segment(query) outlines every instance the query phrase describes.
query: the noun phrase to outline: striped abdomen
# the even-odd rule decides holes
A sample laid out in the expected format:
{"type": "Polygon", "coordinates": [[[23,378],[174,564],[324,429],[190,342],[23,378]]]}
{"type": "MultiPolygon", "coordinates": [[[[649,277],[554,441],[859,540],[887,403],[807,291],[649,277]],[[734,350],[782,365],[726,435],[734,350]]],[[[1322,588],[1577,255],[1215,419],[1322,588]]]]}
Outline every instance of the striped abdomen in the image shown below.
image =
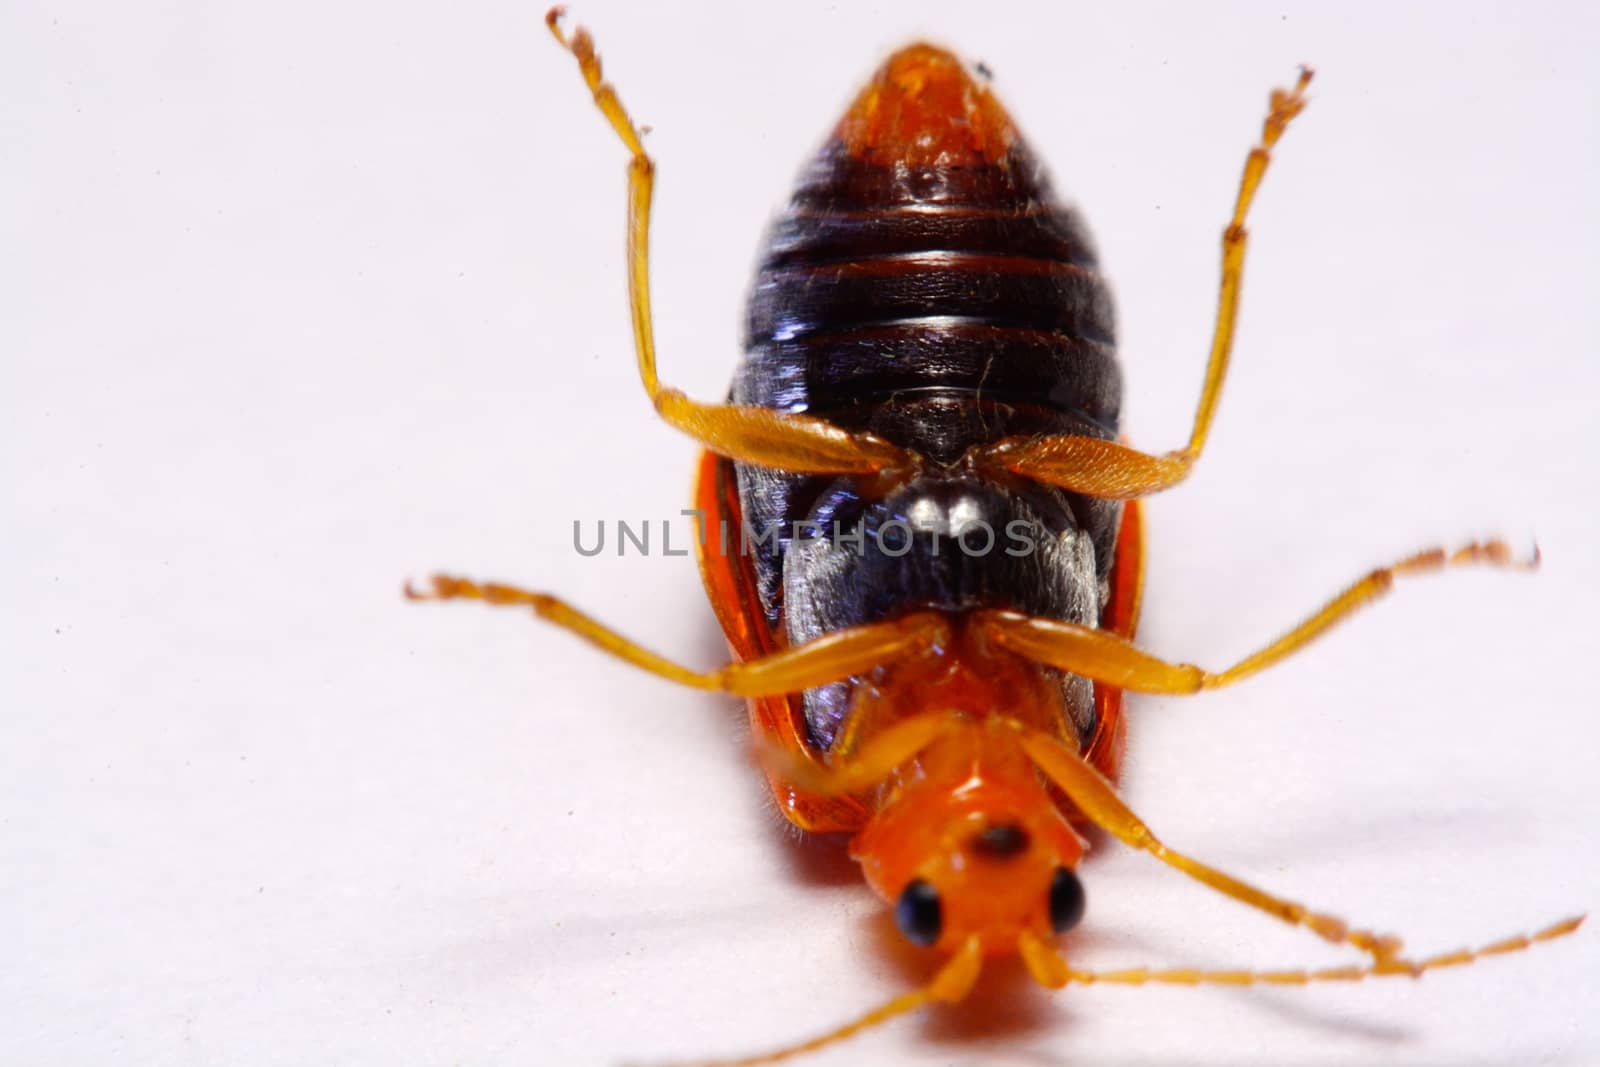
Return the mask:
{"type": "MultiPolygon", "coordinates": [[[[1121,394],[1111,300],[1079,216],[1056,199],[1041,168],[997,104],[946,53],[919,45],[891,59],[810,165],[791,201],[771,231],[749,304],[744,357],[732,385],[733,401],[820,416],[848,429],[869,431],[941,463],[953,463],[971,445],[1017,434],[1066,433],[1116,437],[1121,394]]],[[[825,497],[848,493],[848,479],[794,476],[740,465],[738,473],[745,519],[758,530],[806,519],[825,497]]],[[[1064,520],[1090,536],[1101,579],[1109,565],[1120,510],[1114,503],[1066,496],[1064,520]]],[[[757,578],[771,620],[782,614],[781,558],[757,559],[757,578]]],[[[842,516],[836,503],[822,502],[829,514],[842,516]]]]}
{"type": "Polygon", "coordinates": [[[1121,401],[1110,297],[1078,217],[1053,197],[1039,169],[1020,146],[983,167],[935,168],[912,174],[857,159],[836,139],[823,150],[775,227],[757,275],[746,324],[745,357],[734,383],[735,400],[824,416],[851,428],[870,429],[941,462],[952,462],[967,445],[997,437],[987,410],[968,433],[952,434],[945,424],[921,428],[914,417],[895,417],[901,402],[919,399],[951,400],[975,410],[986,403],[1015,410],[1028,433],[1039,420],[1075,432],[1114,435],[1121,401]]]}

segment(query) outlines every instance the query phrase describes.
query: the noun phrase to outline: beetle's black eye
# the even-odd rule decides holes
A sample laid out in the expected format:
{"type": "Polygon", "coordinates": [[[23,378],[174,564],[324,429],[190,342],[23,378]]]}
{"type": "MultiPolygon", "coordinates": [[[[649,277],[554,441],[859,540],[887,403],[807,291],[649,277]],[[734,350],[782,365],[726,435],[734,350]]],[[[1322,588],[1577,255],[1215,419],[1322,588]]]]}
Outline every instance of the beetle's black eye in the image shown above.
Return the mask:
{"type": "Polygon", "coordinates": [[[1076,874],[1070,868],[1060,867],[1056,871],[1050,887],[1049,904],[1051,924],[1056,933],[1062,933],[1076,926],[1084,916],[1086,905],[1084,889],[1076,874]]]}
{"type": "Polygon", "coordinates": [[[929,883],[921,878],[909,883],[902,892],[895,909],[895,915],[898,926],[907,938],[914,943],[923,946],[930,946],[938,940],[942,927],[942,906],[937,890],[929,883]]]}

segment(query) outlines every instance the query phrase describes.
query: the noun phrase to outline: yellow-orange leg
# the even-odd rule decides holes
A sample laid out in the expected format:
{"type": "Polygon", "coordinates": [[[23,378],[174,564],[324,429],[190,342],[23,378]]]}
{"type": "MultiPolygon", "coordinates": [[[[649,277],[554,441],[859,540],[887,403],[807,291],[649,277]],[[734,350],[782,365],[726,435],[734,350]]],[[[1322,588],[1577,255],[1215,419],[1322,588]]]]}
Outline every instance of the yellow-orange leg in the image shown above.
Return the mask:
{"type": "Polygon", "coordinates": [[[735,1059],[698,1062],[695,1067],[762,1067],[815,1051],[847,1039],[865,1030],[931,1003],[955,1003],[965,999],[981,973],[982,953],[980,939],[973,937],[963,944],[927,985],[897,997],[851,1021],[824,1034],[771,1052],[735,1059]]]}
{"type": "Polygon", "coordinates": [[[1162,491],[1181,482],[1198,459],[1207,438],[1227,370],[1235,330],[1244,257],[1247,243],[1246,216],[1271,158],[1271,150],[1293,118],[1304,109],[1312,71],[1302,68],[1298,81],[1291,90],[1274,89],[1260,141],[1247,157],[1232,217],[1223,234],[1220,290],[1216,323],[1200,399],[1187,446],[1158,456],[1143,453],[1116,442],[1072,435],[1009,439],[978,449],[973,459],[980,469],[997,467],[1072,491],[1103,498],[1129,499],[1162,491]]]}
{"type": "Polygon", "coordinates": [[[930,710],[899,721],[875,734],[855,751],[836,761],[832,752],[826,764],[777,747],[768,747],[761,752],[764,765],[797,787],[825,796],[841,796],[855,793],[880,783],[897,767],[911,759],[935,740],[957,727],[962,719],[958,712],[930,710]]]}
{"type": "Polygon", "coordinates": [[[640,133],[609,83],[605,82],[592,37],[581,27],[568,37],[559,26],[565,9],[554,7],[545,18],[551,33],[575,58],[597,106],[630,153],[628,247],[630,304],[639,373],[644,387],[660,418],[717,454],[761,466],[806,473],[870,473],[913,466],[915,459],[909,452],[870,434],[853,434],[818,418],[751,406],[703,405],[658,382],[649,287],[649,227],[655,164],[644,148],[640,133]]]}
{"type": "Polygon", "coordinates": [[[1102,972],[1071,969],[1053,949],[1027,933],[1018,947],[1030,972],[1040,983],[1056,989],[1070,983],[1137,985],[1155,983],[1191,986],[1206,985],[1244,986],[1261,984],[1298,986],[1331,981],[1351,982],[1380,977],[1419,977],[1430,971],[1469,964],[1481,959],[1521,951],[1574,932],[1587,916],[1578,916],[1560,921],[1533,934],[1512,936],[1475,949],[1463,949],[1415,961],[1396,958],[1381,959],[1371,965],[1319,969],[1267,970],[1220,970],[1136,968],[1102,972]]]}
{"type": "Polygon", "coordinates": [[[836,631],[810,642],[742,663],[733,663],[710,671],[696,672],[642,647],[552,595],[494,583],[481,584],[440,574],[432,578],[432,592],[422,593],[407,585],[404,593],[412,600],[474,599],[495,605],[529,607],[538,617],[566,629],[616,657],[660,677],[697,689],[716,690],[747,697],[797,692],[871,670],[878,665],[918,653],[948,639],[948,626],[940,615],[922,612],[890,621],[836,631]]]}
{"type": "Polygon", "coordinates": [[[1396,959],[1401,946],[1399,939],[1362,930],[1351,930],[1345,921],[1274,896],[1166,846],[1119,798],[1111,784],[1077,753],[1053,737],[1016,723],[1020,744],[1032,761],[1089,819],[1130,846],[1147,851],[1169,865],[1225,895],[1293,925],[1306,927],[1330,942],[1348,944],[1369,953],[1379,965],[1396,959]]]}
{"type": "Polygon", "coordinates": [[[1255,674],[1294,653],[1366,605],[1388,594],[1397,578],[1438,571],[1448,567],[1476,564],[1533,571],[1540,563],[1537,548],[1529,561],[1516,561],[1509,546],[1501,541],[1471,544],[1452,552],[1435,548],[1365,575],[1284,635],[1225,670],[1215,673],[1191,664],[1173,664],[1147,654],[1114,633],[1058,620],[1031,617],[1008,611],[986,611],[975,614],[973,624],[989,635],[997,644],[1031,660],[1117,687],[1144,693],[1187,694],[1228,686],[1255,674]]]}

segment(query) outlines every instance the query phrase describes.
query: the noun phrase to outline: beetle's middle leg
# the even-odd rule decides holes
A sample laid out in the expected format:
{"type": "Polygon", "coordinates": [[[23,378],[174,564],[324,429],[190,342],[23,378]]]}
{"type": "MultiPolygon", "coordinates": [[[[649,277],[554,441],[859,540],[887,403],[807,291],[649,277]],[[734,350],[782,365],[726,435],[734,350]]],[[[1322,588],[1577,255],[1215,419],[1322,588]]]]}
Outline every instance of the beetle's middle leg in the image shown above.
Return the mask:
{"type": "Polygon", "coordinates": [[[630,304],[638,368],[643,385],[659,417],[717,454],[747,463],[802,473],[840,473],[869,474],[912,466],[916,460],[909,452],[874,435],[849,432],[819,418],[753,406],[701,404],[658,381],[649,288],[649,227],[655,165],[643,145],[641,134],[610,84],[604,81],[592,37],[580,27],[569,38],[560,27],[561,8],[552,8],[545,20],[557,40],[575,57],[596,104],[630,153],[628,247],[630,304]]]}
{"type": "Polygon", "coordinates": [[[834,631],[814,640],[741,663],[731,663],[711,671],[699,672],[654,653],[554,596],[498,583],[480,583],[444,575],[435,575],[430,592],[420,592],[407,585],[404,592],[412,600],[474,599],[495,605],[528,607],[539,617],[581,637],[614,656],[662,678],[694,688],[716,690],[747,697],[798,692],[861,673],[927,649],[948,639],[948,624],[939,614],[922,612],[887,621],[834,631]]]}
{"type": "Polygon", "coordinates": [[[1509,545],[1499,540],[1468,545],[1452,552],[1437,547],[1373,571],[1356,581],[1288,632],[1220,673],[1193,665],[1171,663],[1145,653],[1115,633],[1063,621],[992,610],[978,613],[974,623],[999,645],[1032,660],[1109,685],[1138,692],[1164,694],[1190,694],[1231,685],[1261,671],[1296,652],[1362,608],[1387,594],[1397,578],[1439,571],[1448,567],[1479,564],[1506,569],[1533,570],[1539,565],[1538,551],[1527,561],[1515,560],[1509,545]]]}
{"type": "Polygon", "coordinates": [[[1010,438],[976,450],[974,458],[978,467],[999,468],[1074,492],[1101,498],[1132,499],[1168,489],[1185,479],[1200,455],[1206,441],[1228,367],[1235,330],[1247,238],[1246,219],[1258,187],[1271,159],[1271,150],[1289,124],[1306,107],[1305,91],[1313,72],[1303,67],[1298,80],[1290,90],[1274,89],[1260,140],[1247,157],[1231,221],[1224,230],[1217,317],[1205,377],[1189,441],[1183,448],[1157,455],[1140,452],[1114,441],[1071,435],[1010,438]]]}

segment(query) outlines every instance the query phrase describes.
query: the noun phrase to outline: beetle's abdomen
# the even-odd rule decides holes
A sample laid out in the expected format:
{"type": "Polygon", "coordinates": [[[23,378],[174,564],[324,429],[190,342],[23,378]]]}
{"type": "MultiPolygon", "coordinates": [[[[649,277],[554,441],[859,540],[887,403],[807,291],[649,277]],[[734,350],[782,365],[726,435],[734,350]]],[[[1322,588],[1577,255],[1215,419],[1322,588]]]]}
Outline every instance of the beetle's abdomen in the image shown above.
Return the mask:
{"type": "Polygon", "coordinates": [[[1120,376],[1115,359],[1112,303],[1087,233],[1077,216],[1054,196],[1045,173],[1002,108],[950,53],[920,44],[897,52],[874,77],[813,160],[769,236],[748,309],[744,362],[733,386],[736,400],[820,415],[854,428],[872,429],[939,462],[953,461],[950,451],[995,436],[980,427],[970,441],[919,432],[907,420],[874,427],[874,411],[909,397],[942,397],[976,406],[986,401],[1026,409],[1025,422],[1061,415],[1083,431],[1114,435],[1120,406],[1120,376]]]}
{"type": "Polygon", "coordinates": [[[755,281],[746,327],[745,359],[735,383],[736,401],[820,415],[852,428],[870,429],[941,462],[952,462],[967,445],[994,437],[979,427],[971,435],[919,434],[916,427],[877,410],[904,400],[934,397],[1023,408],[1026,422],[1064,415],[1072,431],[1114,434],[1120,407],[1120,376],[1115,358],[1112,305],[1087,236],[1073,211],[1058,203],[1026,148],[1017,142],[999,159],[958,167],[931,164],[921,171],[862,159],[837,137],[821,151],[772,233],[755,281]]]}
{"type": "MultiPolygon", "coordinates": [[[[1111,299],[1079,216],[1055,198],[1045,174],[998,103],[947,52],[915,45],[889,59],[811,163],[786,209],[771,230],[749,303],[744,357],[731,388],[734,402],[813,414],[848,429],[871,432],[944,465],[955,462],[970,446],[1018,434],[1069,433],[1112,439],[1117,433],[1121,394],[1111,299]]],[[[804,477],[739,465],[744,519],[757,530],[780,528],[807,517],[821,496],[838,492],[840,479],[804,477]]],[[[1101,579],[1110,563],[1119,511],[1115,503],[1068,495],[1063,510],[1094,545],[1101,579]]],[[[781,553],[789,541],[783,533],[777,555],[756,561],[757,580],[771,620],[781,613],[781,553]]]]}
{"type": "Polygon", "coordinates": [[[1089,432],[1114,433],[1120,402],[1111,302],[1089,243],[1073,212],[1056,202],[1031,159],[1018,147],[998,162],[912,173],[859,160],[837,139],[824,149],[773,231],[753,289],[746,328],[745,357],[734,391],[739,401],[820,415],[854,428],[871,429],[942,462],[953,461],[965,446],[990,436],[981,430],[970,440],[920,436],[913,427],[871,426],[873,410],[905,398],[933,396],[1038,409],[1033,418],[1063,415],[1089,432]]]}

